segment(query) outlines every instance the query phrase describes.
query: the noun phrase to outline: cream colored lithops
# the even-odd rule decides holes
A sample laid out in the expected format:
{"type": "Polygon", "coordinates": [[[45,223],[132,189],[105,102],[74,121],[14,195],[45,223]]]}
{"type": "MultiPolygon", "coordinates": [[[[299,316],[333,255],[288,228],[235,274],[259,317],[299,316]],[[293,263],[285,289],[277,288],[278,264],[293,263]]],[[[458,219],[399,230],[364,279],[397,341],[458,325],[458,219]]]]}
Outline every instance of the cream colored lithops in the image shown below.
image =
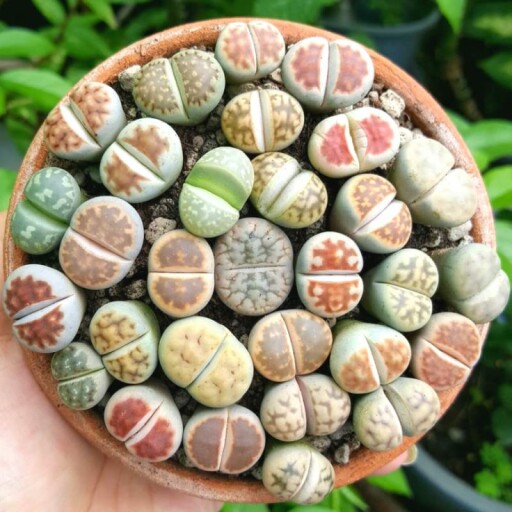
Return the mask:
{"type": "Polygon", "coordinates": [[[215,269],[215,290],[220,299],[230,308],[237,313],[250,316],[260,316],[274,311],[285,301],[293,285],[293,250],[290,240],[280,228],[261,218],[246,217],[238,221],[230,230],[217,240],[214,247],[215,269]]]}
{"type": "Polygon", "coordinates": [[[61,158],[69,160],[86,161],[92,161],[99,160],[106,147],[114,141],[118,134],[126,124],[126,118],[118,95],[110,86],[99,82],[85,82],[72,91],[69,96],[59,103],[48,116],[44,125],[44,141],[49,151],[61,158]]]}
{"type": "Polygon", "coordinates": [[[373,174],[361,174],[348,179],[339,190],[330,214],[329,225],[332,230],[346,234],[353,239],[362,250],[382,254],[394,252],[404,247],[411,235],[412,229],[412,222],[411,215],[405,203],[395,199],[396,191],[393,185],[383,177],[373,174]]]}
{"type": "Polygon", "coordinates": [[[127,202],[119,198],[108,196],[98,196],[83,203],[75,212],[60,245],[59,258],[62,269],[73,282],[81,287],[94,290],[107,288],[119,282],[126,276],[142,247],[144,234],[142,221],[136,210],[127,202]]]}
{"type": "Polygon", "coordinates": [[[250,410],[239,405],[233,405],[229,407],[218,409],[209,409],[203,408],[197,409],[188,421],[185,427],[183,439],[183,444],[186,454],[196,468],[206,471],[217,471],[228,474],[240,474],[255,465],[263,453],[265,445],[265,433],[258,417],[250,410]]]}
{"type": "Polygon", "coordinates": [[[159,346],[159,359],[162,369],[171,381],[187,390],[195,400],[208,407],[223,407],[236,403],[245,393],[251,384],[254,370],[250,355],[247,350],[225,326],[205,317],[194,316],[175,321],[163,332],[159,346]]]}
{"type": "Polygon", "coordinates": [[[326,112],[355,104],[367,94],[373,84],[374,72],[373,62],[365,49],[360,45],[347,39],[330,41],[322,37],[310,37],[301,40],[292,46],[285,56],[282,66],[282,76],[285,87],[292,94],[308,109],[319,112],[326,112]]]}
{"type": "Polygon", "coordinates": [[[360,250],[354,241],[345,235],[335,232],[323,232],[312,237],[302,247],[298,255],[295,268],[295,275],[297,290],[301,300],[308,310],[320,316],[328,318],[335,318],[350,312],[359,302],[363,292],[363,282],[359,274],[363,266],[363,260],[360,250]]]}
{"type": "Polygon", "coordinates": [[[2,301],[5,312],[12,321],[12,331],[16,339],[25,347],[35,352],[50,353],[55,352],[63,348],[73,340],[78,330],[86,308],[86,301],[84,293],[76,286],[61,272],[49,267],[37,264],[28,264],[17,268],[7,277],[2,290],[2,301]]]}
{"type": "Polygon", "coordinates": [[[135,76],[132,91],[134,100],[141,111],[150,116],[172,124],[189,126],[199,124],[219,103],[225,88],[225,79],[224,72],[212,53],[194,49],[186,49],[178,52],[169,59],[165,58],[157,58],[144,65],[135,76]]]}
{"type": "Polygon", "coordinates": [[[234,97],[224,108],[221,119],[222,130],[229,143],[247,153],[261,153],[271,151],[280,151],[288,147],[299,137],[304,125],[304,113],[300,104],[294,97],[281,90],[262,89],[243,93],[234,97]]]}
{"type": "Polygon", "coordinates": [[[160,195],[170,187],[177,179],[182,169],[183,163],[183,153],[180,140],[173,128],[158,119],[145,118],[136,120],[128,124],[119,134],[115,142],[107,148],[101,160],[100,167],[100,174],[101,180],[110,193],[131,203],[138,203],[152,199],[160,195]]]}

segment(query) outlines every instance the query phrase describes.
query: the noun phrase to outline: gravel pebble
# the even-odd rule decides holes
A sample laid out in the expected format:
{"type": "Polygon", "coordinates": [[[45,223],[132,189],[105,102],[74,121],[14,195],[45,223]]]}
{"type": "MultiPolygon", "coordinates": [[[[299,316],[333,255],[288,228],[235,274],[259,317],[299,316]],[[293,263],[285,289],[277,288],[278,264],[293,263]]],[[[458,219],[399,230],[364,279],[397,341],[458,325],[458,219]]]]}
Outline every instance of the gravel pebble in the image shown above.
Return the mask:
{"type": "Polygon", "coordinates": [[[157,217],[150,223],[148,227],[145,231],[145,237],[146,241],[152,245],[164,234],[175,229],[177,224],[175,220],[162,217],[157,217]]]}
{"type": "Polygon", "coordinates": [[[387,91],[380,95],[380,100],[382,109],[388,113],[392,117],[398,119],[402,114],[405,108],[405,102],[402,97],[397,94],[394,90],[388,89],[387,91]]]}

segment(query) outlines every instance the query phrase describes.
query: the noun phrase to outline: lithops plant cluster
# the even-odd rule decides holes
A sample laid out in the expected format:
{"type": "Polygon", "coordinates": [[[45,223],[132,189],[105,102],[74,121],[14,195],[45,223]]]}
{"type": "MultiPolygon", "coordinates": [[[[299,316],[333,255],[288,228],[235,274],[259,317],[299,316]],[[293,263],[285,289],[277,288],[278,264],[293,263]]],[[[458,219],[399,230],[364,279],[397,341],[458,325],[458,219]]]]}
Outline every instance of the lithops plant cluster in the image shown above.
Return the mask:
{"type": "Polygon", "coordinates": [[[469,221],[476,208],[476,191],[472,178],[440,142],[417,135],[406,115],[381,108],[372,59],[363,47],[345,39],[308,38],[288,47],[278,29],[264,20],[226,24],[213,47],[187,48],[129,68],[109,85],[83,81],[49,116],[44,129],[49,155],[44,168],[33,174],[10,222],[14,243],[32,257],[8,277],[1,297],[19,343],[36,352],[54,353],[51,368],[62,403],[79,410],[93,408],[104,417],[106,430],[135,457],[147,462],[170,461],[195,469],[259,479],[274,497],[308,504],[320,501],[335,483],[335,463],[361,444],[377,452],[396,448],[406,436],[419,436],[434,424],[441,410],[438,393],[463,383],[479,357],[482,344],[479,326],[499,315],[509,298],[509,283],[492,248],[479,244],[455,241],[446,228],[469,221]],[[420,225],[435,226],[442,239],[435,254],[423,246],[420,225]]]}

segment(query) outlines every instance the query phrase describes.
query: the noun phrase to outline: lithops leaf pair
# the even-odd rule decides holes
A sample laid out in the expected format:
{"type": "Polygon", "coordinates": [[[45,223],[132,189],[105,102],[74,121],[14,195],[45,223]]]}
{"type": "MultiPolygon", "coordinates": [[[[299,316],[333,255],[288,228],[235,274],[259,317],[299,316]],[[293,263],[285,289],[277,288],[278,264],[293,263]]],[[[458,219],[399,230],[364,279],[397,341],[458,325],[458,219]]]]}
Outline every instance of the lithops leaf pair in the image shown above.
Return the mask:
{"type": "Polygon", "coordinates": [[[86,308],[85,294],[67,278],[62,272],[49,267],[37,264],[29,264],[17,268],[6,279],[2,292],[2,301],[5,312],[13,321],[12,331],[15,337],[21,344],[32,351],[46,353],[56,352],[70,343],[77,333],[86,308]]]}
{"type": "Polygon", "coordinates": [[[44,254],[56,248],[59,244],[66,230],[72,215],[81,202],[82,197],[79,185],[70,173],[62,169],[54,167],[48,167],[40,170],[31,176],[24,190],[25,199],[17,204],[12,217],[10,227],[10,232],[15,244],[25,252],[31,254],[44,254]]]}

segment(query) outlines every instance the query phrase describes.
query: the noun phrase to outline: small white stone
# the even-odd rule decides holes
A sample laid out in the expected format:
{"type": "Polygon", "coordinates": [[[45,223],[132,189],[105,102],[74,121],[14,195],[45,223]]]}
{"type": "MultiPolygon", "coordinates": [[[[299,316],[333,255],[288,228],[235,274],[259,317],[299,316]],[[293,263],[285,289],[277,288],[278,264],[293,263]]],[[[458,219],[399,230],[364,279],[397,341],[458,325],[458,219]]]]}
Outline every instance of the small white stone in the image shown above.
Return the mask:
{"type": "Polygon", "coordinates": [[[389,89],[380,96],[381,105],[383,110],[384,110],[391,116],[395,118],[399,118],[403,112],[405,108],[405,103],[402,97],[397,94],[394,90],[389,89]]]}
{"type": "Polygon", "coordinates": [[[142,67],[139,65],[134,65],[122,71],[118,76],[119,82],[123,90],[128,91],[128,92],[132,90],[135,76],[142,67]]]}
{"type": "Polygon", "coordinates": [[[164,234],[175,229],[177,224],[175,220],[171,219],[167,219],[162,217],[157,217],[151,222],[145,232],[145,238],[148,243],[153,244],[159,238],[164,234]]]}
{"type": "Polygon", "coordinates": [[[452,242],[454,242],[462,239],[468,235],[472,228],[472,223],[470,219],[464,223],[458,226],[453,227],[448,230],[448,239],[452,242]]]}
{"type": "Polygon", "coordinates": [[[413,139],[413,133],[412,131],[408,129],[403,127],[399,127],[400,142],[400,146],[401,146],[413,139]]]}

